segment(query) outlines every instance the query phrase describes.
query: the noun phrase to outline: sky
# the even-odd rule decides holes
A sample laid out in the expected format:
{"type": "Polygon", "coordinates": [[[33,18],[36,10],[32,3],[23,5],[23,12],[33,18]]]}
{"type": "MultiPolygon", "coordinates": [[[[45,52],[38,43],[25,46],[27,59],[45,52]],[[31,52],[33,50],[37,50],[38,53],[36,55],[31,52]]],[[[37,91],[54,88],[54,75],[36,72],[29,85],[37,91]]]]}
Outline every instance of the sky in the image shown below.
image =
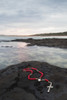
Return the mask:
{"type": "Polygon", "coordinates": [[[4,34],[5,35],[25,35],[36,34],[43,33],[58,32],[62,32],[67,31],[67,0],[0,0],[0,35],[4,34]]]}

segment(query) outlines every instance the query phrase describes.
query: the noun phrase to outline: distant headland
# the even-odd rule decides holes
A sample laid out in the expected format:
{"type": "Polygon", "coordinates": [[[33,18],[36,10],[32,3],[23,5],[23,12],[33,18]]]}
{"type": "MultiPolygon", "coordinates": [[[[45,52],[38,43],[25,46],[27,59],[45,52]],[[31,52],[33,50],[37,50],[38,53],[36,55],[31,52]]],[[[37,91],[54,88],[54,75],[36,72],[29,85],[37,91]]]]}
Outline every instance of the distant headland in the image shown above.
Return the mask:
{"type": "Polygon", "coordinates": [[[37,33],[30,35],[14,35],[16,34],[12,35],[6,35],[2,34],[4,35],[1,34],[0,36],[13,36],[22,37],[26,37],[30,36],[28,37],[35,36],[67,36],[67,31],[63,32],[59,32],[53,33],[43,33],[35,34],[37,33]]]}
{"type": "Polygon", "coordinates": [[[31,35],[32,36],[67,36],[67,30],[66,32],[62,32],[52,33],[43,33],[31,35]]]}

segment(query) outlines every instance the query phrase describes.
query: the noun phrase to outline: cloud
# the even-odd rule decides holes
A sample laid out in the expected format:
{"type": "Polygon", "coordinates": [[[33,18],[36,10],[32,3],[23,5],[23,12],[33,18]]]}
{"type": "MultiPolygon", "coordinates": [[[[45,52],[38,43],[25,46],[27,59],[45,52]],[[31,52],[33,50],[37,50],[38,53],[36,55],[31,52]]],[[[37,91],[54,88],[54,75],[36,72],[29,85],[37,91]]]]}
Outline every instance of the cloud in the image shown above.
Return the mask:
{"type": "Polygon", "coordinates": [[[54,32],[61,31],[66,31],[67,25],[67,0],[10,0],[12,1],[8,0],[1,0],[0,3],[0,33],[5,34],[3,33],[8,34],[19,34],[17,33],[21,34],[30,33],[30,34],[33,33],[52,32],[56,31],[54,32]],[[9,31],[6,31],[7,30],[9,31]],[[19,31],[16,31],[17,30],[19,31]],[[12,33],[13,32],[15,33],[12,33]]]}

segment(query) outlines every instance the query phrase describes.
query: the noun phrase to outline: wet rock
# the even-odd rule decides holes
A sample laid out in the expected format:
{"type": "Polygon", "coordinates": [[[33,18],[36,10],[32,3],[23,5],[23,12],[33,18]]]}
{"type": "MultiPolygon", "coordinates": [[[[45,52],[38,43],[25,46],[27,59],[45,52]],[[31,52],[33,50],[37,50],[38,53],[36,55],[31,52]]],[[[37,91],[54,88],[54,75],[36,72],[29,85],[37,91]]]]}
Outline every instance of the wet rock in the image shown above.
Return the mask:
{"type": "Polygon", "coordinates": [[[0,47],[12,48],[14,46],[2,46],[0,47]]]}
{"type": "Polygon", "coordinates": [[[67,48],[67,39],[34,39],[31,38],[27,39],[21,39],[11,40],[13,41],[24,42],[31,43],[29,44],[27,45],[29,46],[38,45],[39,46],[43,46],[54,47],[67,48]]]}

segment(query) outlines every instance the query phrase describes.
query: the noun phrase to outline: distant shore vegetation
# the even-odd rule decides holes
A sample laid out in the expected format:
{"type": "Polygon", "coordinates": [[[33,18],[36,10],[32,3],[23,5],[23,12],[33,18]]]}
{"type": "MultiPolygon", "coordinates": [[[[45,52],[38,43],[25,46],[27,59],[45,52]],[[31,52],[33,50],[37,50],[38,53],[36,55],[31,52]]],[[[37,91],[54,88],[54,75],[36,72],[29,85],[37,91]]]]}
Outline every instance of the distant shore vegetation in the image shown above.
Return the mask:
{"type": "Polygon", "coordinates": [[[22,37],[22,36],[26,37],[31,36],[67,36],[67,30],[66,32],[62,32],[50,33],[44,33],[36,34],[32,35],[34,34],[30,35],[5,35],[3,34],[4,35],[1,34],[0,36],[17,36],[18,38],[18,36],[22,37]]]}
{"type": "Polygon", "coordinates": [[[56,33],[43,33],[32,35],[35,36],[67,36],[67,32],[60,32],[56,33]]]}

